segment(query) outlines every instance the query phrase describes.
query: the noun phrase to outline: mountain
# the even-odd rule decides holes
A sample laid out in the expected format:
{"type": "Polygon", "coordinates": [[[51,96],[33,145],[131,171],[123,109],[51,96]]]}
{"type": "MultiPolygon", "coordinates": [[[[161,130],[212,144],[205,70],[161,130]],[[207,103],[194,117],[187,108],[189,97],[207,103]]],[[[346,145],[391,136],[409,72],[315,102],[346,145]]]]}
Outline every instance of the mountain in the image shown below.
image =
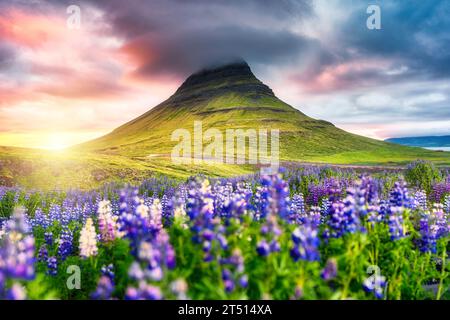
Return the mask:
{"type": "Polygon", "coordinates": [[[336,127],[332,123],[311,118],[276,97],[270,88],[255,77],[247,63],[238,62],[214,68],[203,70],[188,77],[173,95],[168,99],[137,118],[119,127],[110,133],[98,139],[79,145],[76,149],[136,157],[169,155],[176,142],[170,141],[171,133],[178,128],[184,128],[193,131],[194,121],[202,121],[203,129],[216,128],[224,132],[228,128],[254,129],[267,128],[280,129],[280,157],[285,160],[305,160],[313,158],[320,160],[324,157],[350,152],[374,152],[379,149],[392,148],[391,144],[349,133],[336,127]]]}
{"type": "Polygon", "coordinates": [[[426,136],[412,137],[390,138],[385,140],[385,141],[399,144],[408,146],[425,147],[450,147],[450,135],[445,136],[426,136]]]}
{"type": "Polygon", "coordinates": [[[186,165],[174,163],[170,157],[171,151],[177,143],[170,140],[174,130],[183,128],[193,132],[194,121],[202,121],[204,132],[209,128],[216,128],[223,132],[227,129],[280,129],[280,160],[285,161],[359,165],[402,165],[418,158],[431,160],[440,165],[450,165],[450,153],[432,151],[380,141],[349,133],[336,127],[330,122],[311,118],[279,99],[269,87],[257,79],[246,62],[237,62],[203,70],[188,77],[175,93],[165,101],[133,120],[117,128],[107,135],[58,153],[48,151],[6,147],[0,147],[0,185],[22,185],[27,187],[44,189],[61,188],[76,188],[89,189],[110,181],[137,181],[160,174],[180,179],[199,173],[214,177],[248,174],[256,170],[255,165],[199,164],[186,165]]]}

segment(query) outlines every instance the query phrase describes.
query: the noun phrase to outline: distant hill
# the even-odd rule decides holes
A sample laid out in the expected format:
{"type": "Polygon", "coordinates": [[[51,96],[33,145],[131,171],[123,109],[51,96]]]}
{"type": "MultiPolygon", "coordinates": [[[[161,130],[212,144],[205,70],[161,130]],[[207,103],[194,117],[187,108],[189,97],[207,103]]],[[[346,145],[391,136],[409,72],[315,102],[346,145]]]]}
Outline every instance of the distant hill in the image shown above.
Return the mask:
{"type": "Polygon", "coordinates": [[[450,147],[450,135],[445,136],[428,136],[412,137],[390,138],[385,140],[385,141],[399,144],[408,146],[425,147],[450,147]]]}

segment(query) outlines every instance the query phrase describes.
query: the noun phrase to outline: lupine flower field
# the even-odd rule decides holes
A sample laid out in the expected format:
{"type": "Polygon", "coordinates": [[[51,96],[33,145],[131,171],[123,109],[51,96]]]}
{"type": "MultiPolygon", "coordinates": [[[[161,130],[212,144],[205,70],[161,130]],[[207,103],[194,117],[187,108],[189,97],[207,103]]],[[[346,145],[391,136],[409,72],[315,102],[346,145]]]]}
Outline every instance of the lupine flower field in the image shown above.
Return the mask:
{"type": "Polygon", "coordinates": [[[434,168],[431,164],[419,161],[412,164],[404,171],[374,171],[369,174],[347,169],[334,169],[326,167],[296,167],[280,170],[279,174],[264,176],[257,175],[226,179],[210,179],[198,175],[183,183],[167,178],[151,178],[136,186],[109,184],[98,190],[44,192],[0,187],[0,299],[449,299],[449,273],[448,259],[450,200],[450,176],[448,171],[434,168]],[[79,269],[79,284],[75,277],[79,269]]]}

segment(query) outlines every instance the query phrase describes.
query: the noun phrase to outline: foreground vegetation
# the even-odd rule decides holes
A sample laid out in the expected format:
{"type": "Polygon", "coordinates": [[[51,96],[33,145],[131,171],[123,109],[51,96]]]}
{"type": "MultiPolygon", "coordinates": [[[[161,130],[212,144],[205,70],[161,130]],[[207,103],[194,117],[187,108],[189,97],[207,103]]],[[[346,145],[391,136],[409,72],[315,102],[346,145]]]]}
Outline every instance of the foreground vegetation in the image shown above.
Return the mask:
{"type": "Polygon", "coordinates": [[[0,298],[7,299],[115,299],[347,299],[449,299],[448,259],[450,196],[450,177],[448,171],[436,169],[431,163],[419,162],[410,165],[403,175],[397,172],[360,175],[351,170],[310,167],[297,167],[269,176],[255,175],[229,179],[209,179],[198,175],[183,183],[167,178],[152,178],[132,187],[112,183],[93,191],[36,192],[4,187],[0,189],[0,298]]]}

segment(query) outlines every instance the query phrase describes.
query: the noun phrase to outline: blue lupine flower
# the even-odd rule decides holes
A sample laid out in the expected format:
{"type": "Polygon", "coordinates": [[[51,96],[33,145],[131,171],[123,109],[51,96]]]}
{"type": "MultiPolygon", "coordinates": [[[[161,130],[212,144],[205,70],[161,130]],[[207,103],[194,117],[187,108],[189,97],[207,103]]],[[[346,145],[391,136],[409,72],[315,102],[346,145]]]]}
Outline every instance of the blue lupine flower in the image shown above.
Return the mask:
{"type": "Polygon", "coordinates": [[[283,219],[288,219],[290,213],[289,192],[289,186],[287,182],[282,178],[282,173],[270,175],[264,175],[261,177],[262,193],[261,198],[264,203],[261,214],[261,218],[263,218],[270,214],[277,216],[283,219]]]}
{"type": "Polygon", "coordinates": [[[35,244],[33,236],[29,234],[31,230],[25,219],[25,214],[22,209],[17,209],[10,220],[5,225],[6,232],[5,236],[1,239],[0,246],[0,271],[4,276],[6,278],[30,280],[34,279],[35,275],[34,262],[35,262],[34,253],[34,244],[35,244]]]}
{"type": "Polygon", "coordinates": [[[58,249],[58,255],[63,262],[73,251],[73,232],[68,229],[63,229],[60,235],[58,249]]]}
{"type": "Polygon", "coordinates": [[[202,243],[204,254],[204,261],[211,261],[213,258],[211,251],[212,246],[212,242],[215,237],[215,223],[213,219],[215,215],[214,206],[214,199],[209,181],[206,179],[202,181],[197,180],[190,183],[191,189],[189,190],[187,202],[187,213],[191,221],[191,230],[193,233],[193,241],[196,243],[202,243]]]}
{"type": "Polygon", "coordinates": [[[348,195],[342,202],[334,202],[331,206],[329,212],[330,212],[329,217],[327,224],[329,229],[329,235],[334,238],[338,238],[348,233],[353,233],[357,231],[361,231],[360,220],[354,205],[354,199],[352,195],[348,195]]]}
{"type": "Polygon", "coordinates": [[[222,279],[224,283],[225,288],[227,292],[231,292],[238,286],[245,288],[248,284],[248,278],[246,274],[245,275],[244,259],[240,250],[241,249],[234,249],[231,255],[227,258],[223,258],[220,262],[224,267],[222,270],[222,279]]]}
{"type": "Polygon", "coordinates": [[[325,198],[325,199],[322,200],[320,207],[320,214],[322,218],[321,221],[324,222],[328,217],[330,212],[331,202],[330,200],[325,198]]]}
{"type": "Polygon", "coordinates": [[[391,240],[397,240],[402,238],[405,237],[405,230],[403,224],[403,216],[405,208],[403,207],[398,207],[392,206],[390,210],[387,223],[389,228],[389,232],[391,237],[391,240]]]}
{"type": "Polygon", "coordinates": [[[47,246],[51,247],[53,244],[53,233],[51,232],[45,232],[44,234],[44,238],[45,242],[47,245],[47,246]]]}
{"type": "Polygon", "coordinates": [[[261,228],[261,233],[264,239],[260,241],[257,246],[257,250],[258,254],[262,256],[266,256],[272,252],[276,252],[280,251],[280,246],[278,242],[278,239],[281,234],[281,229],[278,224],[277,218],[278,217],[271,213],[267,217],[265,222],[261,228]]]}
{"type": "Polygon", "coordinates": [[[256,249],[258,254],[261,256],[265,257],[266,256],[271,252],[270,247],[266,240],[261,240],[258,244],[256,249]]]}
{"type": "Polygon", "coordinates": [[[450,216],[450,194],[446,196],[444,202],[444,209],[447,216],[450,216]]]}
{"type": "Polygon", "coordinates": [[[412,201],[412,209],[418,209],[423,211],[427,211],[427,197],[425,192],[421,190],[419,190],[414,193],[412,201]]]}
{"type": "Polygon", "coordinates": [[[295,194],[292,198],[291,203],[289,220],[290,222],[295,224],[299,224],[303,223],[303,219],[305,218],[306,214],[304,200],[304,198],[302,194],[295,194]]]}
{"type": "Polygon", "coordinates": [[[102,275],[109,277],[112,280],[114,280],[115,275],[114,270],[114,266],[112,264],[108,264],[110,265],[104,266],[106,265],[102,266],[101,271],[102,275]]]}
{"type": "Polygon", "coordinates": [[[389,199],[390,203],[390,206],[397,207],[411,208],[413,204],[413,200],[410,198],[408,190],[404,181],[398,181],[394,183],[394,188],[391,190],[389,199]]]}
{"type": "Polygon", "coordinates": [[[386,279],[384,276],[378,275],[374,275],[366,279],[363,283],[363,287],[365,291],[369,293],[373,293],[376,298],[378,299],[382,299],[384,295],[384,289],[386,286],[386,279]]]}
{"type": "Polygon", "coordinates": [[[421,236],[419,249],[424,252],[436,253],[437,249],[436,244],[437,238],[437,229],[434,224],[432,224],[430,215],[424,215],[420,220],[420,227],[419,229],[421,236]]]}
{"type": "Polygon", "coordinates": [[[57,275],[58,261],[56,257],[48,257],[47,262],[47,274],[51,276],[55,276],[57,275]]]}
{"type": "Polygon", "coordinates": [[[311,261],[320,261],[320,255],[318,249],[320,241],[318,237],[318,230],[313,225],[307,224],[297,227],[292,234],[292,239],[294,243],[294,246],[291,250],[291,256],[294,261],[302,260],[311,261]]]}
{"type": "Polygon", "coordinates": [[[27,295],[20,285],[14,282],[15,280],[32,280],[35,276],[35,270],[34,265],[35,261],[34,254],[34,249],[35,242],[33,236],[29,234],[31,230],[27,222],[23,209],[16,209],[11,218],[6,222],[5,229],[5,234],[0,240],[0,299],[4,298],[11,299],[24,299],[27,295]],[[14,281],[12,285],[8,290],[6,287],[8,281],[14,281]]]}
{"type": "Polygon", "coordinates": [[[445,214],[443,205],[439,203],[433,203],[433,208],[431,212],[431,216],[433,217],[437,230],[437,237],[439,238],[444,237],[448,235],[450,230],[450,226],[448,216],[449,215],[445,214]]]}
{"type": "Polygon", "coordinates": [[[48,252],[47,248],[45,244],[43,244],[40,248],[38,252],[38,262],[43,262],[47,261],[48,256],[48,252]]]}

